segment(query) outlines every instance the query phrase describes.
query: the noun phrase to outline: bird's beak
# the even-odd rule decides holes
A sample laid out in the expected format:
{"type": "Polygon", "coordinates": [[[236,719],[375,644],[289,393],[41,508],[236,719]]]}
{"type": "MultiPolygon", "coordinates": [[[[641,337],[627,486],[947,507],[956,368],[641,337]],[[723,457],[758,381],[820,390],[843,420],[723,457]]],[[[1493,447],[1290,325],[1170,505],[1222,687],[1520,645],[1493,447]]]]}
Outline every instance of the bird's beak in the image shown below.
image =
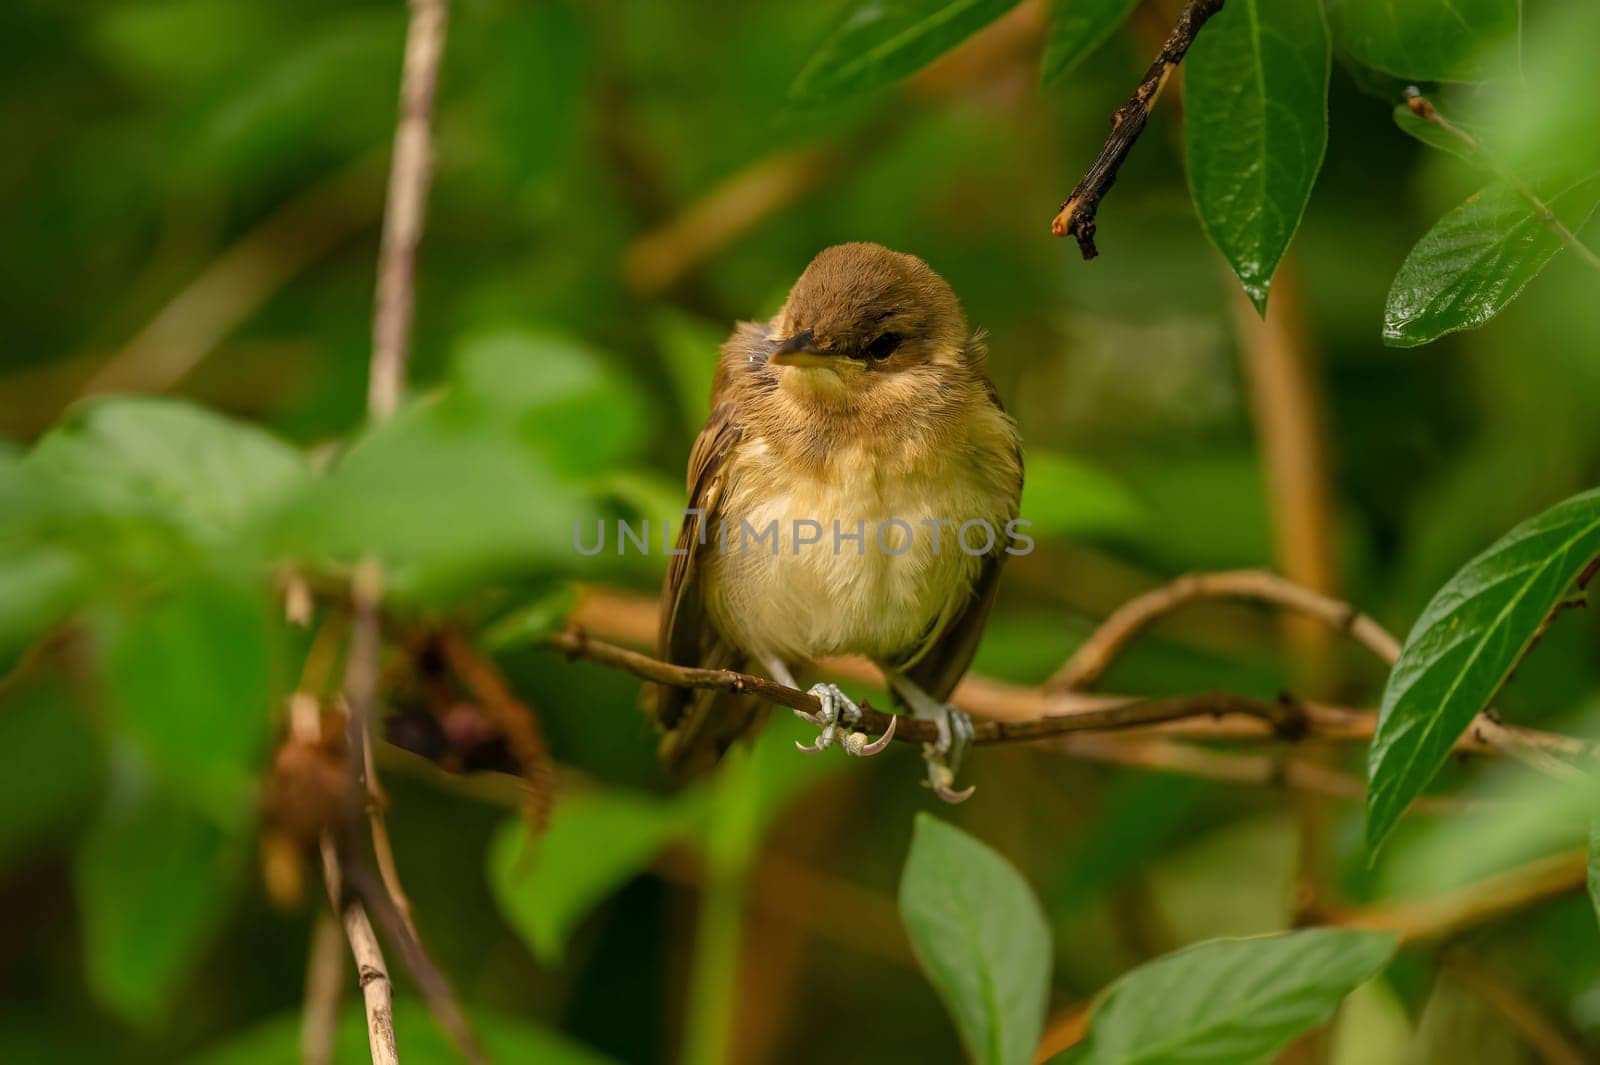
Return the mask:
{"type": "Polygon", "coordinates": [[[813,329],[805,329],[782,341],[773,351],[768,359],[770,365],[816,367],[833,365],[832,357],[813,348],[814,333],[813,329]]]}

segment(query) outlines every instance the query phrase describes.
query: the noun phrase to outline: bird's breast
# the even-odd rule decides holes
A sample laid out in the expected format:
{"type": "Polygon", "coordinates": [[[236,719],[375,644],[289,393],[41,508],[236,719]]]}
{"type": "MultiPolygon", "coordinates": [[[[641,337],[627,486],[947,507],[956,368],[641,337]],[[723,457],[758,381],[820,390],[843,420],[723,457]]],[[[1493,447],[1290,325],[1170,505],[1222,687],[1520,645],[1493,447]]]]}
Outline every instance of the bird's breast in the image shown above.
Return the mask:
{"type": "Polygon", "coordinates": [[[743,443],[731,467],[707,549],[708,606],[721,633],[750,652],[797,660],[851,652],[890,662],[918,647],[951,604],[965,601],[984,563],[985,551],[1004,550],[1005,524],[1015,505],[971,452],[936,453],[887,471],[882,455],[839,453],[818,471],[786,462],[770,443],[757,438],[743,443]]]}

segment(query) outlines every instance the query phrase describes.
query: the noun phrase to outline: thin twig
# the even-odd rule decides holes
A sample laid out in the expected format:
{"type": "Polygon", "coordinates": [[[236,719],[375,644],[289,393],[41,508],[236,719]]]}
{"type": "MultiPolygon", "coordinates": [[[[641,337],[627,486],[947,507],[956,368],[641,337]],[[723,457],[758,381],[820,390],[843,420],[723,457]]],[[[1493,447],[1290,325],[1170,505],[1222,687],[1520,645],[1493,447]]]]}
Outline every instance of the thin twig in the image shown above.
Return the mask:
{"type": "Polygon", "coordinates": [[[1457,141],[1523,198],[1537,217],[1564,245],[1593,269],[1600,270],[1600,256],[1583,243],[1555,214],[1521,177],[1502,164],[1497,157],[1485,149],[1477,137],[1444,117],[1431,102],[1414,86],[1406,91],[1406,103],[1413,115],[1437,128],[1457,141]]]}
{"type": "Polygon", "coordinates": [[[368,404],[369,415],[377,422],[387,418],[397,408],[403,389],[409,352],[414,303],[416,253],[421,238],[433,159],[432,115],[446,30],[447,0],[411,0],[400,94],[400,114],[395,136],[380,248],[368,404]]]}
{"type": "Polygon", "coordinates": [[[362,989],[368,1025],[369,1043],[373,1065],[398,1065],[399,1060],[394,1031],[391,983],[383,956],[370,921],[361,902],[344,894],[339,853],[331,839],[325,838],[322,844],[325,878],[331,903],[340,917],[357,966],[359,984],[362,989]]]}
{"type": "MultiPolygon", "coordinates": [[[[1050,715],[1116,707],[1143,701],[1126,695],[1092,695],[1055,692],[1008,683],[970,673],[958,685],[951,700],[972,715],[994,722],[1025,723],[1050,715]]],[[[572,619],[585,633],[578,643],[593,646],[598,635],[641,645],[653,645],[659,604],[654,598],[588,588],[572,619]]],[[[815,711],[816,707],[807,695],[758,677],[704,669],[710,680],[694,678],[694,672],[614,647],[624,658],[604,663],[662,683],[715,687],[732,686],[729,677],[747,677],[745,691],[781,705],[815,711]],[[782,697],[763,695],[763,685],[772,685],[782,697]]],[[[1591,757],[1600,751],[1600,745],[1584,739],[1491,721],[1482,715],[1455,744],[1456,751],[1475,754],[1504,753],[1505,744],[1515,743],[1568,758],[1591,757]]],[[[1214,741],[1254,741],[1273,736],[1273,729],[1260,712],[1242,716],[1211,717],[1209,707],[1203,713],[1140,726],[1138,732],[1214,741]]],[[[1299,699],[1294,705],[1305,718],[1307,738],[1346,743],[1365,743],[1372,737],[1377,717],[1372,710],[1299,699]]],[[[863,659],[846,657],[821,660],[815,665],[826,674],[866,684],[882,683],[877,669],[863,659]]],[[[551,642],[571,655],[579,648],[569,633],[551,642]]],[[[915,721],[902,721],[900,728],[911,726],[906,735],[918,734],[915,721]]],[[[877,715],[874,722],[886,722],[888,715],[877,715]]]]}
{"type": "MultiPolygon", "coordinates": [[[[488,1061],[450,987],[428,955],[416,931],[395,864],[374,769],[371,722],[375,714],[381,645],[382,569],[370,557],[358,563],[352,581],[351,647],[345,675],[350,782],[345,831],[345,869],[356,897],[374,909],[390,937],[398,944],[418,989],[436,1020],[470,1062],[488,1061]],[[374,878],[352,845],[365,813],[380,874],[374,878]]],[[[401,399],[410,344],[415,292],[415,266],[432,169],[432,117],[448,12],[446,0],[411,0],[400,92],[400,103],[380,247],[367,410],[372,423],[383,422],[395,412],[401,399]]],[[[329,846],[328,853],[336,860],[340,853],[329,846]]]]}
{"type": "Polygon", "coordinates": [[[1394,931],[1399,934],[1403,945],[1444,940],[1546,900],[1581,890],[1586,882],[1588,856],[1585,849],[1577,849],[1538,859],[1473,884],[1445,896],[1414,902],[1380,904],[1335,916],[1331,923],[1342,926],[1394,931]]]}
{"type": "Polygon", "coordinates": [[[1462,951],[1454,951],[1446,960],[1444,968],[1446,973],[1498,1013],[1546,1065],[1584,1065],[1592,1060],[1580,1044],[1563,1027],[1520,991],[1505,980],[1495,968],[1462,951]]]}
{"type": "Polygon", "coordinates": [[[489,1061],[488,1055],[474,1033],[451,985],[427,952],[405,914],[400,910],[385,880],[373,874],[363,862],[353,859],[346,868],[352,891],[366,902],[389,938],[398,948],[418,991],[439,1024],[470,1063],[484,1065],[489,1061]]]}
{"type": "Polygon", "coordinates": [[[1076,691],[1091,688],[1133,638],[1152,622],[1194,601],[1205,599],[1245,600],[1265,603],[1311,617],[1351,636],[1390,666],[1398,659],[1401,643],[1371,618],[1346,603],[1261,569],[1188,574],[1132,599],[1106,619],[1046,683],[1048,690],[1076,691]]]}
{"type": "Polygon", "coordinates": [[[450,666],[500,728],[517,760],[527,787],[528,801],[525,811],[534,834],[542,833],[547,823],[554,795],[555,779],[553,763],[548,746],[534,710],[515,695],[498,666],[479,652],[461,632],[447,628],[441,635],[442,650],[450,666]]]}
{"type": "Polygon", "coordinates": [[[303,1065],[332,1065],[341,993],[344,985],[344,956],[345,944],[340,922],[331,911],[320,911],[314,925],[308,963],[301,1033],[301,1058],[303,1065]]]}
{"type": "MultiPolygon", "coordinates": [[[[1288,738],[1301,734],[1307,725],[1301,707],[1289,701],[1272,702],[1229,693],[1203,694],[1135,699],[1070,709],[1025,720],[982,721],[974,725],[974,744],[1031,741],[1080,731],[1111,731],[1194,718],[1237,716],[1258,719],[1288,738]]],[[[582,632],[570,630],[547,638],[547,645],[568,655],[621,669],[647,680],[687,688],[723,690],[751,695],[771,703],[812,714],[820,712],[822,703],[815,695],[762,677],[734,671],[680,666],[586,637],[582,632]]],[[[938,741],[939,731],[935,721],[900,717],[893,738],[903,742],[929,743],[938,741]]],[[[882,735],[893,717],[861,702],[859,729],[870,735],[882,735]]]]}
{"type": "Polygon", "coordinates": [[[1143,131],[1153,108],[1168,80],[1176,69],[1206,21],[1222,9],[1224,0],[1187,0],[1163,47],[1130,98],[1112,114],[1111,132],[1097,157],[1052,220],[1051,227],[1054,236],[1074,236],[1085,261],[1099,254],[1095,244],[1096,216],[1100,202],[1115,182],[1119,169],[1143,131]]]}
{"type": "Polygon", "coordinates": [[[80,395],[120,391],[163,392],[180,382],[215,350],[217,345],[295,276],[370,224],[376,214],[374,193],[381,178],[381,157],[367,152],[271,212],[209,264],[165,304],[133,338],[99,367],[80,391],[80,395]]]}

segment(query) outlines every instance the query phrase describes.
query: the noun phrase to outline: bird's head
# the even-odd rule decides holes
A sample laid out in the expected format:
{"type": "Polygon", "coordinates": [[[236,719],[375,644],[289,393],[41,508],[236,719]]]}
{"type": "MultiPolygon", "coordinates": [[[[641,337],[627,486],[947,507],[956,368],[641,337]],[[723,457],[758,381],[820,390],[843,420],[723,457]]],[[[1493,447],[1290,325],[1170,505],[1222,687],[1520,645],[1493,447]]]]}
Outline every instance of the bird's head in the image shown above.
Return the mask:
{"type": "Polygon", "coordinates": [[[964,369],[969,336],[964,315],[950,286],[922,260],[870,242],[831,246],[817,255],[790,291],[787,301],[773,320],[768,366],[779,367],[780,385],[793,395],[836,400],[875,397],[885,402],[910,401],[921,388],[934,386],[943,373],[964,369]]]}

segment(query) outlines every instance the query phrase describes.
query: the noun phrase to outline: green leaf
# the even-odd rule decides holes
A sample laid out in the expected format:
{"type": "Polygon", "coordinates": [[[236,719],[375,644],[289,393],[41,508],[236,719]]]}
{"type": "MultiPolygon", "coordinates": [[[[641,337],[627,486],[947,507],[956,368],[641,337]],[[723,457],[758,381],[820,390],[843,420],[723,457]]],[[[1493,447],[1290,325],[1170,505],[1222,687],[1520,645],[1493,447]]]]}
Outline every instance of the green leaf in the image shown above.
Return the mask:
{"type": "Polygon", "coordinates": [[[1190,189],[1203,229],[1230,264],[1258,311],[1264,312],[1271,278],[1298,227],[1323,159],[1327,137],[1327,90],[1330,68],[1328,34],[1320,0],[1233,0],[1209,21],[1185,61],[1185,146],[1190,189]]]}
{"type": "Polygon", "coordinates": [[[453,377],[457,388],[448,401],[463,407],[479,403],[563,472],[589,472],[608,468],[634,452],[648,427],[649,408],[627,377],[607,366],[599,353],[582,342],[559,334],[522,329],[504,329],[475,335],[462,343],[456,353],[453,377]]]}
{"type": "Polygon", "coordinates": [[[104,682],[117,719],[168,785],[222,824],[240,824],[250,815],[253,784],[265,761],[271,717],[273,643],[277,634],[262,596],[220,584],[200,584],[187,587],[107,624],[102,634],[104,682]]]}
{"type": "Polygon", "coordinates": [[[83,957],[91,989],[98,999],[131,1021],[152,1022],[169,1003],[226,911],[236,865],[220,828],[172,797],[141,788],[142,794],[114,793],[112,805],[86,838],[76,864],[76,887],[83,920],[83,957]]]}
{"type": "Polygon", "coordinates": [[[639,873],[674,835],[685,830],[684,818],[666,801],[616,792],[596,792],[572,796],[555,806],[546,833],[537,840],[531,840],[526,822],[511,819],[500,827],[491,845],[488,858],[488,879],[503,916],[541,962],[558,964],[572,931],[597,904],[639,873]]]}
{"type": "Polygon", "coordinates": [[[559,474],[541,450],[481,404],[422,400],[369,432],[286,515],[279,539],[286,553],[311,560],[323,557],[351,560],[371,552],[384,561],[389,589],[398,599],[434,598],[501,576],[550,570],[575,560],[574,524],[593,529],[595,506],[574,484],[559,474]]]}
{"type": "Polygon", "coordinates": [[[825,104],[880,88],[920,69],[1016,5],[1020,0],[853,0],[840,24],[824,41],[799,74],[790,91],[791,103],[807,106],[825,104]]]}
{"type": "Polygon", "coordinates": [[[1398,77],[1420,81],[1472,81],[1488,77],[1496,70],[1490,60],[1495,49],[1516,36],[1520,21],[1520,0],[1341,0],[1329,8],[1337,45],[1358,62],[1398,77]]]}
{"type": "Polygon", "coordinates": [[[151,397],[113,397],[78,408],[65,422],[42,439],[26,461],[43,486],[70,493],[90,512],[113,518],[148,518],[180,530],[196,541],[211,546],[232,545],[259,520],[303,487],[309,471],[300,453],[267,432],[182,401],[151,397]]]}
{"type": "Polygon", "coordinates": [[[1096,49],[1123,23],[1139,0],[1056,0],[1053,28],[1047,44],[1042,65],[1042,81],[1047,83],[1067,74],[1096,49]]]}
{"type": "Polygon", "coordinates": [[[1019,515],[1032,524],[1021,531],[1040,537],[1087,537],[1134,533],[1147,527],[1149,515],[1144,507],[1119,480],[1099,468],[1061,453],[1029,449],[1025,457],[1025,475],[1019,515]]]}
{"type": "MultiPolygon", "coordinates": [[[[1382,337],[1389,346],[1409,347],[1427,343],[1449,333],[1481,326],[1509,304],[1562,247],[1561,242],[1518,192],[1501,181],[1487,187],[1441,218],[1411,249],[1390,286],[1382,337]]],[[[1579,231],[1600,204],[1600,177],[1570,184],[1544,201],[1569,230],[1579,231]]]]}
{"type": "Polygon", "coordinates": [[[1327,1018],[1346,994],[1381,970],[1395,952],[1396,938],[1388,933],[1346,929],[1308,929],[1278,935],[1202,942],[1142,965],[1117,980],[1098,998],[1085,1039],[1063,1059],[1075,1065],[1229,1065],[1268,1059],[1302,1032],[1327,1018]]]}
{"type": "Polygon", "coordinates": [[[1386,685],[1368,758],[1367,843],[1370,853],[1378,848],[1401,814],[1445,762],[1454,743],[1478,712],[1486,707],[1533,640],[1543,620],[1600,550],[1600,488],[1573,497],[1523,523],[1464,567],[1435,595],[1413,628],[1386,685]]]}
{"type": "MultiPolygon", "coordinates": [[[[470,1022],[493,1060],[506,1063],[537,1062],[541,1065],[606,1065],[611,1060],[562,1036],[517,1018],[497,1014],[469,1003],[465,1008],[470,1022]]],[[[264,1023],[198,1056],[193,1065],[279,1065],[300,1060],[301,1017],[297,1011],[264,1023]]],[[[405,1065],[462,1065],[463,1060],[420,1000],[398,997],[393,1004],[395,1036],[405,1065]]],[[[358,1005],[350,1005],[343,1013],[334,1039],[334,1065],[367,1065],[371,1060],[365,1016],[358,1005]]]]}
{"type": "Polygon", "coordinates": [[[921,967],[944,1001],[971,1057],[983,1065],[1006,1065],[1031,1062],[1043,1030],[1052,959],[1051,932],[1038,902],[1024,879],[1003,857],[966,833],[927,814],[919,812],[899,891],[900,909],[921,967]]]}
{"type": "Polygon", "coordinates": [[[1428,146],[1455,156],[1480,169],[1490,169],[1488,162],[1478,148],[1441,128],[1436,124],[1418,117],[1407,104],[1395,105],[1392,116],[1397,126],[1404,132],[1428,146]]]}

